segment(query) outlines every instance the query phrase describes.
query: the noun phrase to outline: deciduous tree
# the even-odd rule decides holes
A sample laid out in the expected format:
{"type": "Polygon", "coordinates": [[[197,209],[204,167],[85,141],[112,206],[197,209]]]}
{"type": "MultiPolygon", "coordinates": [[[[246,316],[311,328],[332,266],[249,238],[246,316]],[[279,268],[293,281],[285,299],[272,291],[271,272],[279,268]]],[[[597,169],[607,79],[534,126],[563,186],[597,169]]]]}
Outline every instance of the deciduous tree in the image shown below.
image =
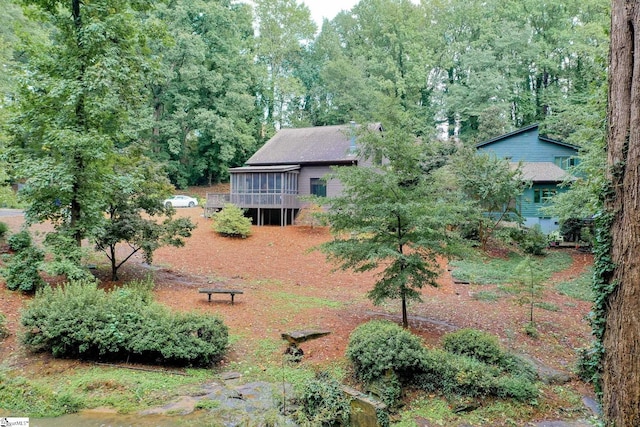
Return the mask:
{"type": "Polygon", "coordinates": [[[602,367],[603,408],[607,424],[620,427],[640,425],[640,329],[640,246],[640,85],[640,48],[640,2],[625,0],[613,0],[612,5],[607,152],[607,177],[610,185],[605,195],[606,215],[610,217],[610,251],[600,255],[611,260],[612,271],[599,271],[604,282],[596,297],[601,303],[596,314],[602,316],[603,328],[601,337],[604,348],[602,367]]]}
{"type": "Polygon", "coordinates": [[[130,143],[134,137],[126,132],[129,117],[144,101],[141,89],[142,77],[147,61],[140,53],[142,37],[135,11],[149,6],[146,1],[100,0],[91,2],[51,0],[28,0],[24,2],[38,9],[40,17],[53,28],[50,42],[30,45],[16,102],[17,113],[12,122],[13,141],[10,156],[25,183],[23,195],[28,204],[26,214],[28,222],[52,221],[57,232],[66,234],[80,246],[82,239],[89,235],[101,219],[105,206],[104,194],[111,177],[108,172],[116,148],[130,143]]]}

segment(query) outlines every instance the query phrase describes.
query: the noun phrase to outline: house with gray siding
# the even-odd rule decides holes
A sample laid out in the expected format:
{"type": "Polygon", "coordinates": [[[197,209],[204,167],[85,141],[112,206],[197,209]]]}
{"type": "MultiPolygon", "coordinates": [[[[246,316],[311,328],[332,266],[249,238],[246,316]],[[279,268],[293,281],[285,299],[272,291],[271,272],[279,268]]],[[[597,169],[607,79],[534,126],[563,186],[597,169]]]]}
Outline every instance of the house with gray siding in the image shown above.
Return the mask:
{"type": "Polygon", "coordinates": [[[500,158],[508,159],[513,168],[521,166],[524,178],[530,184],[516,202],[516,208],[523,218],[526,226],[531,227],[538,224],[544,233],[549,233],[559,228],[558,218],[553,218],[542,212],[541,208],[550,204],[554,195],[567,191],[563,183],[571,178],[568,172],[569,167],[576,165],[578,161],[579,147],[539,135],[539,124],[534,124],[480,143],[476,145],[477,151],[491,153],[500,158]]]}
{"type": "MultiPolygon", "coordinates": [[[[245,166],[230,169],[230,194],[207,194],[206,214],[223,207],[224,203],[232,203],[241,208],[245,209],[256,225],[273,224],[285,225],[292,224],[298,212],[305,204],[301,197],[312,195],[331,197],[341,194],[342,187],[340,181],[323,179],[334,166],[361,166],[363,162],[357,155],[357,125],[353,123],[344,125],[288,129],[281,129],[252,156],[247,161],[245,166]]],[[[374,125],[374,129],[381,130],[381,125],[374,125]]]]}

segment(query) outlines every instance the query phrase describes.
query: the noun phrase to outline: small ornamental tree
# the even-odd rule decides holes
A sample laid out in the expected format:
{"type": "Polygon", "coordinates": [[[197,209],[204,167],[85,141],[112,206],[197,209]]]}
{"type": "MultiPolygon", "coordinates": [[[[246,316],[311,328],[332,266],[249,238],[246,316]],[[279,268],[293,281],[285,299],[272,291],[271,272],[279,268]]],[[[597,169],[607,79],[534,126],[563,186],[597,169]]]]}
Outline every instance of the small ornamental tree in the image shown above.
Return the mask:
{"type": "Polygon", "coordinates": [[[339,264],[340,268],[361,272],[383,268],[374,287],[367,295],[375,304],[379,304],[388,299],[401,299],[403,327],[408,328],[407,300],[420,300],[419,290],[426,285],[435,286],[439,271],[438,256],[447,255],[456,247],[452,224],[460,223],[460,205],[455,191],[441,191],[442,187],[437,178],[437,172],[446,162],[449,153],[437,144],[420,142],[402,125],[382,132],[368,130],[359,137],[359,156],[373,160],[374,166],[338,167],[331,179],[338,179],[343,185],[342,195],[325,200],[329,210],[326,217],[335,238],[319,247],[329,259],[339,264]]]}
{"type": "Polygon", "coordinates": [[[478,152],[474,149],[462,149],[454,158],[455,175],[462,191],[476,207],[474,217],[469,220],[476,224],[480,244],[483,250],[486,248],[486,243],[496,229],[504,220],[513,216],[520,217],[515,207],[516,198],[521,195],[526,186],[520,167],[516,168],[511,168],[507,160],[497,158],[496,156],[478,152]]]}
{"type": "Polygon", "coordinates": [[[184,245],[184,239],[190,237],[195,226],[189,218],[173,218],[174,209],[163,206],[162,201],[170,191],[170,185],[166,177],[162,175],[160,169],[145,157],[139,157],[127,164],[123,158],[118,169],[114,170],[112,184],[109,194],[109,205],[98,232],[92,235],[97,249],[105,252],[110,262],[113,282],[118,280],[117,270],[136,253],[143,252],[146,263],[151,263],[154,251],[160,247],[169,245],[179,247],[184,245]],[[128,253],[119,258],[116,248],[119,244],[126,244],[129,248],[128,253]]]}

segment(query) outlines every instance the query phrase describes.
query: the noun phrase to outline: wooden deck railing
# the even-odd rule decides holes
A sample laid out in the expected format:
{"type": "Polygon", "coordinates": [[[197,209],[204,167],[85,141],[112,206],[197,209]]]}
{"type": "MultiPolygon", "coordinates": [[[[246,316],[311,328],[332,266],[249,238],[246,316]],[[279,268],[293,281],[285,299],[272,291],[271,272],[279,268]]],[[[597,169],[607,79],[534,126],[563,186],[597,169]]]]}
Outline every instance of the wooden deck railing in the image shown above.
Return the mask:
{"type": "Polygon", "coordinates": [[[209,216],[212,213],[223,208],[225,204],[230,203],[245,209],[251,208],[280,209],[295,209],[300,208],[300,202],[297,194],[272,193],[236,193],[232,194],[226,193],[207,193],[205,211],[205,215],[209,216]]]}

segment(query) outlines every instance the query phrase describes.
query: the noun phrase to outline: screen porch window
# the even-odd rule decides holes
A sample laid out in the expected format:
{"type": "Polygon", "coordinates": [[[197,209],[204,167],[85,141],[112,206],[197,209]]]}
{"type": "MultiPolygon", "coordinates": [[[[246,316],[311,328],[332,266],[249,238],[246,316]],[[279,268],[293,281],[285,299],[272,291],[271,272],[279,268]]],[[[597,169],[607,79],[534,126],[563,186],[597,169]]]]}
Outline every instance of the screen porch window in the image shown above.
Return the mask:
{"type": "Polygon", "coordinates": [[[327,193],[326,184],[322,179],[318,178],[311,178],[310,181],[310,193],[317,196],[322,197],[326,197],[327,193]]]}

